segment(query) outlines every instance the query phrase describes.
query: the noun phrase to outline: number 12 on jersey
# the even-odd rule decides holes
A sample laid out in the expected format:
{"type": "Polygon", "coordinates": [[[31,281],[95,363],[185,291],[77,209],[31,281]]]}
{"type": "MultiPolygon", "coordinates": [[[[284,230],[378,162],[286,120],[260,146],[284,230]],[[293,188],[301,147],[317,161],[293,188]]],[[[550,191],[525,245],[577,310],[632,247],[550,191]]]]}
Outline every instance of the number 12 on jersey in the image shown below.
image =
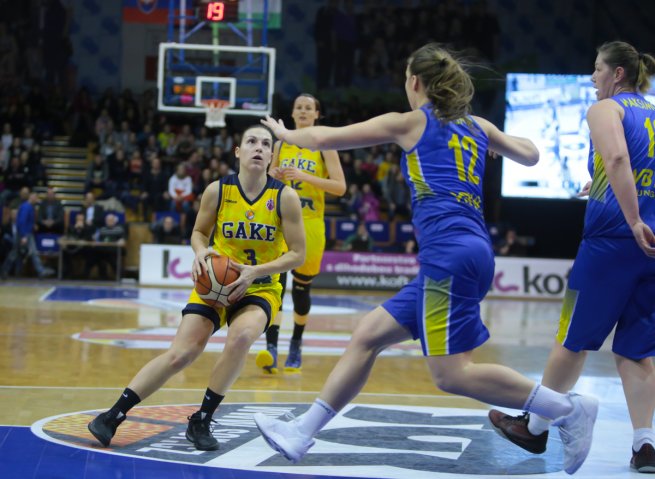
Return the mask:
{"type": "Polygon", "coordinates": [[[459,180],[466,182],[470,182],[476,185],[480,184],[480,177],[475,175],[475,168],[478,157],[478,146],[474,139],[468,136],[464,136],[460,139],[459,135],[453,133],[448,145],[449,149],[453,150],[459,180]],[[465,166],[464,151],[470,153],[470,158],[467,169],[465,166]]]}

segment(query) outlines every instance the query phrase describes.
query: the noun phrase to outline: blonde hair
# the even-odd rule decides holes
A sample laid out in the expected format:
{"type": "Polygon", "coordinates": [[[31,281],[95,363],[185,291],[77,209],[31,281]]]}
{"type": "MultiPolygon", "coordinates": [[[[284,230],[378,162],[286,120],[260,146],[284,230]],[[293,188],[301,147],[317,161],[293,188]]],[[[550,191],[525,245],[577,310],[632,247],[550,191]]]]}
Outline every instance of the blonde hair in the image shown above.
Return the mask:
{"type": "Polygon", "coordinates": [[[641,93],[646,93],[650,88],[651,82],[651,78],[655,73],[655,59],[652,55],[638,52],[635,47],[625,42],[619,41],[603,43],[596,51],[602,55],[603,61],[613,69],[620,67],[624,68],[626,81],[630,86],[641,93]]]}
{"type": "Polygon", "coordinates": [[[419,78],[425,89],[427,96],[434,108],[433,112],[437,118],[443,122],[450,122],[464,117],[471,112],[471,103],[474,93],[474,87],[471,77],[465,69],[467,64],[454,53],[437,43],[429,43],[413,52],[408,59],[408,66],[410,74],[415,75],[419,78]]]}

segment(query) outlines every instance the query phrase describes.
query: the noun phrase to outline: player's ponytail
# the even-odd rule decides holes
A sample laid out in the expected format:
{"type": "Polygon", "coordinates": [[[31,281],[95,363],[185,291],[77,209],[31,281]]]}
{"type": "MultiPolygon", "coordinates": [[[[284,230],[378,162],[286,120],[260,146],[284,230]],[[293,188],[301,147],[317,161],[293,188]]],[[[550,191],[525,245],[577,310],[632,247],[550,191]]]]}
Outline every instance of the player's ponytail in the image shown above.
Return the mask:
{"type": "Polygon", "coordinates": [[[639,53],[635,47],[628,43],[620,41],[615,41],[602,44],[597,50],[602,56],[604,62],[613,69],[620,67],[624,69],[626,82],[632,88],[641,93],[646,93],[650,88],[651,82],[651,78],[655,73],[655,59],[652,55],[644,53],[639,53]]]}
{"type": "Polygon", "coordinates": [[[434,107],[434,113],[437,118],[444,122],[454,121],[467,115],[471,110],[471,103],[474,93],[474,87],[470,76],[465,69],[465,62],[459,59],[445,48],[436,43],[430,43],[418,49],[409,57],[408,64],[410,73],[417,76],[423,84],[427,96],[434,107]]]}
{"type": "Polygon", "coordinates": [[[637,80],[637,89],[642,93],[647,93],[650,89],[651,83],[651,79],[655,74],[655,59],[652,55],[645,53],[639,53],[639,66],[637,80]]]}

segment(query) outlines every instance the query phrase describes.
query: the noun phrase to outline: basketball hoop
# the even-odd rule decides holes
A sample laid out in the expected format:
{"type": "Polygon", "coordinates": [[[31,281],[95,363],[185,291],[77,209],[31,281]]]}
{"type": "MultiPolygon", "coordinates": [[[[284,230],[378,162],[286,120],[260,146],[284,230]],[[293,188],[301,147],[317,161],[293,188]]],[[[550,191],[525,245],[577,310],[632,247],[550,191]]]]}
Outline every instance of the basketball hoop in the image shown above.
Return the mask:
{"type": "Polygon", "coordinates": [[[229,106],[229,101],[220,99],[211,99],[202,101],[203,106],[205,107],[206,117],[205,126],[212,128],[216,127],[221,128],[226,126],[225,119],[225,109],[229,106]]]}

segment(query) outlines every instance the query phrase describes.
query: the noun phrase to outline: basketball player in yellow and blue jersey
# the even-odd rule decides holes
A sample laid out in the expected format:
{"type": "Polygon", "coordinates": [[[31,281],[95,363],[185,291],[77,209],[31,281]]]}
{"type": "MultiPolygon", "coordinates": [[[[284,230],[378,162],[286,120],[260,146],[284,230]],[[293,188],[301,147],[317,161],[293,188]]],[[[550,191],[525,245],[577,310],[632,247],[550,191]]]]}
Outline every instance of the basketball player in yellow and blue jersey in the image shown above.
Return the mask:
{"type": "Polygon", "coordinates": [[[534,165],[540,155],[531,140],[505,134],[487,120],[469,114],[473,91],[472,80],[456,57],[438,44],[428,44],[414,51],[407,62],[405,90],[412,111],[405,113],[388,113],[363,122],[339,128],[317,127],[289,130],[271,118],[261,121],[273,130],[277,139],[311,149],[329,148],[348,149],[391,143],[397,143],[403,150],[402,170],[412,194],[412,219],[419,246],[419,274],[393,297],[360,320],[344,353],[331,373],[319,396],[306,413],[290,423],[255,414],[255,421],[268,444],[292,461],[298,461],[314,443],[313,436],[363,388],[378,354],[393,343],[419,338],[434,383],[444,391],[514,408],[524,407],[557,420],[565,437],[576,437],[574,441],[565,440],[565,469],[572,474],[588,455],[598,404],[597,400],[573,394],[562,394],[542,386],[502,365],[473,363],[472,352],[488,339],[489,334],[480,317],[480,303],[490,287],[494,269],[494,256],[482,213],[482,187],[486,152],[490,149],[524,165],[534,165]]]}
{"type": "Polygon", "coordinates": [[[272,157],[273,141],[270,131],[259,125],[245,129],[241,143],[234,151],[240,162],[239,173],[211,183],[203,193],[190,243],[195,253],[192,274],[194,280],[207,269],[205,258],[211,254],[228,255],[240,271],[240,277],[228,287],[230,306],[223,308],[209,306],[193,291],[182,313],[182,320],[172,344],[166,352],[146,364],[135,376],[112,408],[96,417],[89,425],[89,430],[106,447],[131,408],[163,386],[169,378],[193,362],[204,349],[211,336],[226,323],[229,327],[224,349],[213,368],[200,409],[190,417],[186,437],[198,450],[216,450],[219,445],[209,429],[213,414],[242,369],[251,345],[265,331],[280,307],[282,288],[278,280],[279,273],[298,267],[304,263],[305,241],[300,201],[295,191],[266,173],[272,157]]]}
{"type": "MultiPolygon", "coordinates": [[[[592,81],[597,91],[598,102],[589,108],[587,115],[591,138],[588,166],[593,181],[583,192],[589,196],[584,223],[583,238],[569,277],[556,338],[541,383],[560,392],[574,387],[582,370],[587,351],[599,349],[611,331],[615,330],[612,349],[625,394],[634,432],[630,465],[639,472],[655,472],[655,433],[653,429],[653,412],[655,408],[655,369],[652,358],[655,354],[655,187],[655,106],[642,96],[650,88],[650,79],[655,73],[655,57],[637,51],[632,45],[618,41],[604,44],[598,49],[592,81]]],[[[532,452],[545,452],[550,421],[534,414],[512,417],[492,409],[489,416],[499,431],[514,443],[532,452]]]]}
{"type": "MultiPolygon", "coordinates": [[[[319,273],[326,242],[324,217],[325,205],[325,192],[341,197],[346,191],[346,185],[338,154],[335,150],[311,150],[281,141],[275,143],[272,163],[269,174],[295,189],[300,197],[305,227],[306,243],[312,247],[307,248],[305,264],[291,271],[293,276],[292,291],[294,327],[284,371],[288,373],[297,373],[301,371],[302,358],[301,351],[302,337],[311,307],[310,289],[313,278],[319,273]]],[[[295,99],[291,116],[297,130],[315,125],[320,116],[320,102],[309,93],[303,93],[295,99]]],[[[277,350],[279,331],[279,318],[267,330],[267,349],[258,353],[256,360],[258,366],[268,373],[274,374],[278,372],[277,363],[277,350]]]]}

